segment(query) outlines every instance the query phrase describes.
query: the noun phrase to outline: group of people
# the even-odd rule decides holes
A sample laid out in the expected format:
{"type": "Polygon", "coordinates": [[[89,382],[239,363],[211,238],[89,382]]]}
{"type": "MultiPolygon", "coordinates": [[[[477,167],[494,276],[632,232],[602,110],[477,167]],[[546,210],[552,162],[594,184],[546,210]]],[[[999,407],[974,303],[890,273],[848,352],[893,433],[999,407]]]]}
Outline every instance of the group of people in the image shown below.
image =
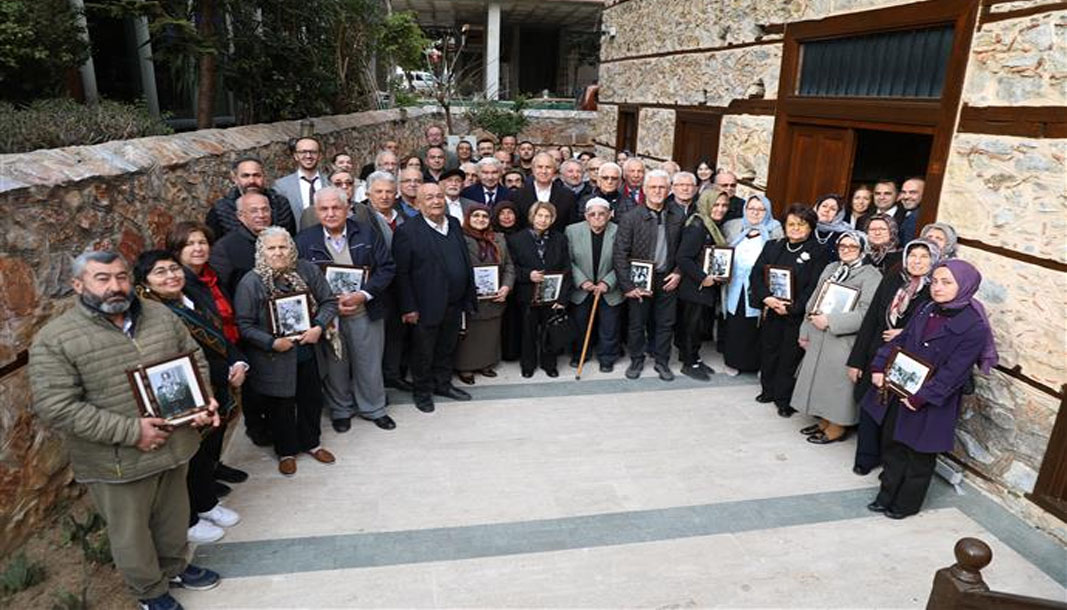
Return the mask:
{"type": "Polygon", "coordinates": [[[638,379],[650,359],[658,379],[671,382],[674,349],[683,375],[706,382],[715,372],[700,355],[706,342],[722,353],[726,374],[759,373],[758,402],[772,404],[783,418],[800,412],[814,419],[800,431],[813,444],[835,443],[859,430],[854,471],[861,476],[882,465],[881,491],[868,508],[898,519],[919,512],[938,452],[952,450],[954,422],[977,363],[984,372],[997,362],[990,327],[976,293],[982,277],[971,264],[956,258],[956,234],[950,226],[933,222],[913,236],[924,189],[921,177],[857,187],[849,200],[835,194],[788,206],[779,217],[765,195],[737,196],[738,176],[703,161],[688,172],[669,162],[654,170],[635,157],[608,160],[564,147],[541,150],[512,136],[447,147],[441,127],[429,127],[424,146],[402,160],[395,141],[385,142],[371,164],[357,171],[348,150],[326,159],[320,141],[302,136],[291,145],[295,171],[269,184],[262,160],[243,155],[232,163],[232,187],[200,221],[177,222],[160,248],[143,252],[132,265],[114,252],[88,252],[76,259],[72,273],[78,304],[39,332],[29,356],[36,408],[41,417],[68,434],[76,478],[86,484],[107,522],[117,566],[144,608],[178,608],[167,587],[211,588],[219,575],[185,563],[185,544],[218,540],[241,517],[218,499],[249,475],[220,461],[226,426],[243,412],[246,433],[256,445],[273,446],[281,475],[294,476],[300,455],[328,465],[337,459],[322,443],[320,423],[324,407],[336,433],[346,433],[357,418],[394,430],[385,388],[411,393],[418,411],[434,412],[436,396],[468,401],[477,376],[494,377],[500,361],[518,361],[523,377],[559,375],[558,358],[569,354],[570,367],[584,366],[585,348],[605,374],[627,356],[626,379],[638,379]],[[185,427],[137,409],[126,371],[180,354],[191,354],[213,398],[185,427]],[[899,351],[929,364],[931,372],[917,392],[905,392],[886,380],[899,351]]]}

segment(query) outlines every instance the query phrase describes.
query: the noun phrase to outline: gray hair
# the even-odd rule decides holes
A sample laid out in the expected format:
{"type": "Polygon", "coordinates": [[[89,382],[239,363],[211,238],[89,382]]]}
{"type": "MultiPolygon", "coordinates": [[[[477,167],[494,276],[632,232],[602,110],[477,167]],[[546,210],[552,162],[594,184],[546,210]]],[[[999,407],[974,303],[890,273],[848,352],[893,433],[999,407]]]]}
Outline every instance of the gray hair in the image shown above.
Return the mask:
{"type": "Polygon", "coordinates": [[[349,203],[348,197],[346,192],[340,188],[332,186],[319,189],[314,193],[313,200],[315,206],[321,201],[323,201],[330,197],[335,197],[343,204],[349,203]]]}
{"type": "Polygon", "coordinates": [[[646,167],[643,161],[637,157],[631,156],[624,161],[623,166],[624,168],[632,165],[637,164],[644,168],[646,167]]]}
{"type": "Polygon", "coordinates": [[[575,165],[581,168],[581,163],[574,159],[567,159],[560,164],[560,169],[562,173],[564,166],[571,165],[575,165]]]}
{"type": "Polygon", "coordinates": [[[678,171],[672,176],[671,181],[672,186],[676,184],[679,178],[691,178],[695,187],[699,182],[697,178],[693,173],[686,171],[678,171]]]}
{"type": "Polygon", "coordinates": [[[291,234],[283,227],[272,225],[262,230],[257,236],[257,242],[262,242],[269,238],[282,236],[286,238],[288,244],[295,249],[295,242],[293,239],[291,234]]]}
{"type": "Polygon", "coordinates": [[[108,265],[117,260],[121,260],[126,268],[129,269],[129,263],[120,253],[112,251],[100,250],[95,251],[86,251],[74,258],[71,265],[72,277],[80,278],[84,273],[88,263],[93,262],[101,264],[108,265]]]}
{"type": "Polygon", "coordinates": [[[653,169],[645,174],[643,182],[643,186],[647,186],[650,180],[654,178],[660,178],[664,180],[667,184],[670,184],[670,178],[669,174],[665,171],[660,169],[653,169]]]}
{"type": "Polygon", "coordinates": [[[494,157],[486,157],[479,160],[477,164],[478,169],[482,169],[491,165],[496,167],[498,169],[502,169],[502,164],[494,157]]]}
{"type": "Polygon", "coordinates": [[[620,177],[622,174],[622,169],[619,165],[615,163],[610,161],[606,161],[599,166],[598,170],[598,174],[603,171],[607,169],[612,169],[619,173],[620,177]]]}
{"type": "MultiPolygon", "coordinates": [[[[243,202],[246,197],[253,196],[257,196],[261,197],[267,201],[269,206],[270,202],[268,197],[264,194],[260,192],[247,192],[238,197],[235,201],[235,207],[236,211],[241,211],[243,208],[243,202]]],[[[271,207],[272,218],[274,211],[272,205],[271,207]]]]}
{"type": "Polygon", "coordinates": [[[602,198],[598,197],[594,197],[585,202],[585,211],[588,212],[591,206],[596,207],[598,206],[610,211],[611,208],[609,202],[602,198]]]}
{"type": "Polygon", "coordinates": [[[548,159],[552,161],[553,169],[556,169],[557,165],[555,157],[551,153],[544,151],[538,153],[532,158],[535,163],[537,159],[543,157],[548,159]]]}
{"type": "Polygon", "coordinates": [[[397,180],[396,176],[390,172],[379,170],[374,172],[373,172],[367,177],[366,181],[367,189],[371,189],[375,183],[383,181],[391,184],[395,187],[397,180]]]}
{"type": "Polygon", "coordinates": [[[385,155],[392,155],[396,158],[396,154],[389,150],[382,150],[376,155],[374,164],[376,169],[380,168],[382,160],[385,155]]]}

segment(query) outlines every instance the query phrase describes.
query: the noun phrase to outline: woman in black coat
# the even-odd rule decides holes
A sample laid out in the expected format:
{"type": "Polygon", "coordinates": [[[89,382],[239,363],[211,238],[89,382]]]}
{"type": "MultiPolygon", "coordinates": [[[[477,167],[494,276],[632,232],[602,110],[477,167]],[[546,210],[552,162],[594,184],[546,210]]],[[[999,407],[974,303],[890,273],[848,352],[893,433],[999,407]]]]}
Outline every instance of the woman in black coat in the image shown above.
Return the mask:
{"type": "Polygon", "coordinates": [[[701,361],[700,350],[706,321],[710,318],[716,318],[715,312],[719,301],[720,285],[726,280],[708,275],[703,270],[704,253],[706,248],[727,245],[718,225],[724,219],[729,207],[729,196],[723,192],[705,191],[698,200],[696,213],[690,217],[682,231],[680,242],[676,257],[677,265],[682,275],[678,296],[684,305],[681,309],[681,332],[677,339],[683,375],[706,382],[714,371],[701,361]]]}
{"type": "Polygon", "coordinates": [[[559,352],[545,345],[544,336],[547,322],[554,312],[563,308],[568,299],[571,287],[569,246],[565,235],[550,229],[556,218],[556,209],[551,203],[538,202],[531,206],[528,215],[529,228],[520,230],[508,237],[508,245],[516,272],[515,293],[523,321],[520,364],[523,377],[531,377],[539,361],[541,367],[549,377],[558,377],[557,358],[559,352]],[[562,274],[562,283],[554,301],[543,301],[541,292],[546,274],[562,274]]]}
{"type": "Polygon", "coordinates": [[[764,310],[761,332],[761,358],[760,369],[761,393],[755,400],[762,403],[774,403],[780,416],[789,417],[797,411],[790,406],[795,380],[795,373],[804,352],[798,345],[799,330],[805,313],[805,307],[817,284],[820,274],[827,263],[825,247],[812,237],[818,221],[813,208],[794,202],[787,211],[785,223],[786,237],[767,243],[753,267],[750,277],[750,305],[764,310]],[[790,269],[792,280],[791,299],[787,301],[772,295],[767,275],[770,265],[790,269]]]}
{"type": "MultiPolygon", "coordinates": [[[[855,385],[854,398],[859,404],[871,386],[869,365],[881,347],[900,333],[918,307],[929,300],[930,274],[941,258],[940,248],[931,241],[918,239],[911,242],[904,248],[905,268],[885,273],[858,332],[847,362],[849,376],[855,385]]],[[[858,442],[853,471],[862,477],[881,464],[880,439],[880,428],[866,411],[860,409],[858,442]]]]}
{"type": "MultiPolygon", "coordinates": [[[[519,360],[521,352],[521,344],[522,326],[521,307],[516,299],[516,293],[513,289],[508,295],[502,323],[501,352],[501,360],[509,362],[519,360]]],[[[518,219],[517,207],[509,200],[500,200],[492,207],[491,220],[491,227],[494,232],[504,237],[505,241],[512,235],[520,230],[518,219]]]]}

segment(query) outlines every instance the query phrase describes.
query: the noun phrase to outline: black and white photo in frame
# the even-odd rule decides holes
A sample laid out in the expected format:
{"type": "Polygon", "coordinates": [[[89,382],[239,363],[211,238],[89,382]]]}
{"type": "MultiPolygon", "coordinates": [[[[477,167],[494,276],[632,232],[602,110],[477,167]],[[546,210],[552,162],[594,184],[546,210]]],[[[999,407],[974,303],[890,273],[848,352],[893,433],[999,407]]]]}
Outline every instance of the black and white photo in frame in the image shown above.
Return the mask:
{"type": "Polygon", "coordinates": [[[793,290],[794,285],[793,274],[793,270],[788,267],[784,267],[773,265],[767,265],[765,268],[765,280],[771,296],[785,303],[790,304],[794,301],[793,290]]]}
{"type": "Polygon", "coordinates": [[[191,353],[178,356],[126,371],[127,376],[135,395],[142,415],[166,419],[171,425],[180,425],[192,421],[196,415],[206,409],[209,397],[191,353]]]}
{"type": "Polygon", "coordinates": [[[934,367],[926,361],[896,346],[891,354],[885,366],[884,375],[885,383],[890,390],[905,398],[909,398],[919,391],[923,385],[933,372],[934,367]]]}
{"type": "Polygon", "coordinates": [[[635,287],[640,290],[651,293],[653,289],[654,262],[641,260],[630,260],[630,266],[631,280],[635,287]]]}
{"type": "Polygon", "coordinates": [[[729,280],[731,276],[732,265],[734,253],[734,248],[722,246],[709,246],[704,249],[703,270],[705,274],[718,279],[729,280]]]}
{"type": "Polygon", "coordinates": [[[312,319],[309,302],[309,295],[305,292],[299,292],[275,297],[269,300],[269,308],[272,334],[281,338],[296,338],[311,328],[312,319]]]}
{"type": "Polygon", "coordinates": [[[488,265],[476,265],[472,267],[474,282],[478,299],[487,299],[494,298],[500,290],[500,266],[496,264],[488,265]]]}
{"type": "Polygon", "coordinates": [[[835,282],[827,281],[821,286],[812,310],[812,314],[834,314],[851,312],[858,302],[861,290],[835,282]]]}
{"type": "Polygon", "coordinates": [[[535,296],[535,303],[553,303],[559,299],[563,284],[563,273],[553,274],[547,273],[543,275],[543,281],[538,284],[535,296]]]}
{"type": "Polygon", "coordinates": [[[364,267],[346,265],[328,264],[324,268],[324,276],[332,291],[336,295],[359,292],[364,284],[367,280],[368,269],[364,267]]]}

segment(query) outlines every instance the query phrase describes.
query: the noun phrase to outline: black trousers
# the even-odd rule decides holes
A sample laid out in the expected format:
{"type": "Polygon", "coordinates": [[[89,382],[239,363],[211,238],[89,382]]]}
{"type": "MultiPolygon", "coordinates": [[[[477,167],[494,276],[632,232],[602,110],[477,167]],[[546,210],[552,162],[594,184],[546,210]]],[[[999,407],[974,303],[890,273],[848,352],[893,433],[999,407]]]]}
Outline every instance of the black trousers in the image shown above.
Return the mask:
{"type": "Polygon", "coordinates": [[[263,402],[269,407],[275,450],[279,457],[293,456],[318,447],[320,443],[322,399],[321,383],[315,357],[297,363],[296,396],[288,397],[263,396],[263,402]]]}
{"type": "Polygon", "coordinates": [[[639,301],[635,299],[628,299],[628,341],[627,348],[632,361],[643,361],[647,347],[651,342],[656,363],[666,365],[670,362],[671,344],[675,321],[677,301],[677,291],[666,292],[659,288],[663,283],[664,274],[656,273],[653,285],[657,287],[651,297],[646,297],[639,301]],[[647,330],[651,319],[654,329],[650,342],[647,330]]]}
{"type": "Polygon", "coordinates": [[[893,398],[883,422],[882,451],[883,470],[881,476],[881,486],[876,501],[896,513],[911,514],[919,512],[923,503],[935,469],[937,453],[921,453],[893,439],[896,420],[901,407],[898,399],[893,398]]]}
{"type": "Polygon", "coordinates": [[[221,426],[207,433],[202,439],[198,450],[190,460],[186,479],[190,505],[189,527],[194,525],[200,520],[197,513],[210,511],[219,502],[214,487],[215,481],[214,472],[220,454],[225,432],[225,427],[221,426]]]}
{"type": "Polygon", "coordinates": [[[246,384],[242,388],[242,412],[246,431],[251,435],[265,436],[269,434],[271,429],[270,410],[263,401],[263,397],[246,384]]]}
{"type": "Polygon", "coordinates": [[[680,331],[674,340],[679,348],[679,358],[684,366],[690,366],[701,361],[700,354],[700,349],[704,339],[704,331],[706,327],[707,319],[711,314],[709,307],[700,303],[680,301],[681,317],[680,331]]]}
{"type": "MultiPolygon", "coordinates": [[[[587,361],[591,360],[594,347],[598,362],[602,364],[613,364],[620,358],[620,313],[622,309],[621,305],[612,306],[602,299],[598,302],[594,326],[594,331],[590,338],[590,345],[587,361]]],[[[585,333],[592,309],[593,297],[588,297],[584,302],[573,306],[571,312],[576,328],[576,337],[572,350],[575,358],[580,357],[585,333]]]]}
{"type": "Polygon", "coordinates": [[[405,357],[411,342],[412,325],[404,324],[399,313],[390,309],[385,316],[385,343],[383,353],[382,376],[387,385],[398,380],[403,379],[406,374],[407,363],[405,357]]]}
{"type": "Polygon", "coordinates": [[[409,361],[414,389],[413,395],[417,398],[429,398],[435,389],[445,388],[451,385],[454,355],[457,347],[461,321],[461,310],[458,304],[449,304],[446,309],[444,317],[440,323],[432,325],[420,322],[411,327],[411,349],[409,361]]]}
{"type": "Polygon", "coordinates": [[[540,363],[541,368],[547,371],[557,370],[558,352],[546,350],[543,339],[546,323],[552,313],[552,306],[532,306],[523,304],[522,315],[522,330],[520,364],[522,372],[532,373],[540,363]]]}
{"type": "Polygon", "coordinates": [[[860,406],[860,415],[857,438],[857,445],[854,466],[870,470],[882,464],[881,448],[882,438],[882,427],[860,406]]]}
{"type": "Polygon", "coordinates": [[[772,398],[777,407],[789,407],[795,383],[795,373],[804,353],[797,343],[799,335],[800,321],[790,317],[780,316],[768,311],[760,331],[761,347],[760,378],[763,395],[772,398]]]}

